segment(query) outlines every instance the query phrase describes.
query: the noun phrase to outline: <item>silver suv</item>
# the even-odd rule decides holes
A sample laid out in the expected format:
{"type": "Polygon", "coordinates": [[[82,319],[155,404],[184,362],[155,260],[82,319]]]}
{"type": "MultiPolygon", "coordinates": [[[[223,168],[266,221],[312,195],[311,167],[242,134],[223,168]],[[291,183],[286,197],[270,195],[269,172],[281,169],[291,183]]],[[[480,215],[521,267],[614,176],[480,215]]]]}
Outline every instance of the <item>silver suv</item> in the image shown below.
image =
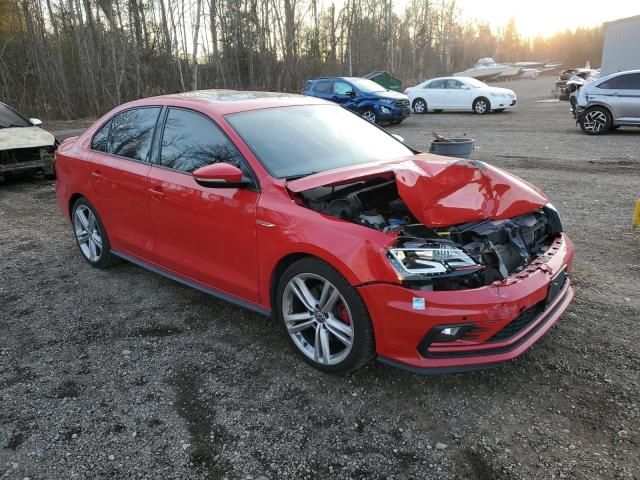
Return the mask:
{"type": "Polygon", "coordinates": [[[616,73],[587,83],[578,90],[575,100],[574,116],[584,132],[589,135],[599,135],[622,126],[640,126],[640,70],[629,71],[616,73]]]}

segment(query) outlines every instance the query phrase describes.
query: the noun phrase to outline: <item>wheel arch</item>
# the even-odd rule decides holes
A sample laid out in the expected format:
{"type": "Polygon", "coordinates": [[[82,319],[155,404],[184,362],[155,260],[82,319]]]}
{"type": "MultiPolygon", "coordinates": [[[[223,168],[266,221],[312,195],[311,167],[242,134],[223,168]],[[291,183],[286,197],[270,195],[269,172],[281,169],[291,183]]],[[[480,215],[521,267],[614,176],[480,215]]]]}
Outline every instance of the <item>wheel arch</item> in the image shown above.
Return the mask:
{"type": "Polygon", "coordinates": [[[70,219],[71,218],[72,218],[73,211],[72,210],[74,205],[78,199],[83,198],[87,198],[86,195],[77,192],[72,194],[69,198],[68,207],[67,211],[70,219]]]}
{"type": "Polygon", "coordinates": [[[487,109],[490,110],[491,108],[491,102],[487,95],[478,95],[472,102],[472,108],[474,108],[476,102],[480,100],[485,100],[488,104],[489,108],[487,109]]]}
{"type": "Polygon", "coordinates": [[[425,106],[428,106],[427,100],[420,96],[417,96],[419,97],[414,98],[411,104],[412,110],[414,107],[416,102],[420,100],[424,102],[425,106]]]}
{"type": "Polygon", "coordinates": [[[360,282],[355,273],[345,266],[346,265],[337,258],[319,252],[315,252],[305,249],[299,249],[295,252],[289,253],[282,257],[276,262],[271,270],[269,277],[269,300],[271,310],[275,312],[277,304],[275,297],[279,280],[286,269],[294,263],[303,258],[309,257],[318,259],[328,264],[337,271],[353,286],[357,286],[360,282]]]}

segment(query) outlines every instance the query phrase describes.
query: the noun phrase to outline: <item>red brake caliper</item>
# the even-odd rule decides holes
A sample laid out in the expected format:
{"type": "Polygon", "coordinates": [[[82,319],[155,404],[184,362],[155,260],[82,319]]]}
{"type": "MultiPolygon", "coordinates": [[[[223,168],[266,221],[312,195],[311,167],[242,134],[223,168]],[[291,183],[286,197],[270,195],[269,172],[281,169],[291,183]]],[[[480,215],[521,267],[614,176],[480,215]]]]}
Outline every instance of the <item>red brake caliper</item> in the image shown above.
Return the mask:
{"type": "Polygon", "coordinates": [[[346,307],[341,302],[337,310],[337,317],[344,323],[348,325],[350,325],[350,320],[346,307]]]}

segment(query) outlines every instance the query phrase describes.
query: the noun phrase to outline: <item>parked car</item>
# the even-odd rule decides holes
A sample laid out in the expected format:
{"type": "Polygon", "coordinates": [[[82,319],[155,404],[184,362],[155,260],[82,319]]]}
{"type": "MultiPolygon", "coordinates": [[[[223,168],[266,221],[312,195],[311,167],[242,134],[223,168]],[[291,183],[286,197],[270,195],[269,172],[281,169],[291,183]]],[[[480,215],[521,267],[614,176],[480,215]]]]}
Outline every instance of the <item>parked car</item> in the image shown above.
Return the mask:
{"type": "Polygon", "coordinates": [[[337,103],[359,114],[364,118],[373,123],[385,123],[398,124],[405,120],[410,114],[409,101],[406,95],[385,88],[371,80],[355,77],[322,77],[307,82],[302,93],[306,95],[324,99],[337,103]]]}
{"type": "Polygon", "coordinates": [[[382,129],[330,102],[305,96],[211,90],[132,101],[113,110],[78,137],[65,140],[57,150],[57,203],[69,222],[82,255],[93,267],[106,268],[121,258],[202,291],[277,319],[285,328],[296,351],[311,365],[326,372],[341,373],[354,370],[373,358],[414,371],[429,373],[473,369],[516,358],[538,340],[558,319],[574,296],[569,277],[575,251],[547,197],[532,185],[488,164],[416,152],[382,129]]]}
{"type": "Polygon", "coordinates": [[[595,135],[602,134],[622,126],[635,126],[640,127],[640,69],[612,74],[583,85],[574,94],[575,101],[572,101],[574,116],[584,132],[589,135],[595,135]]]}
{"type": "Polygon", "coordinates": [[[53,154],[57,145],[57,141],[53,135],[39,127],[42,122],[35,118],[28,119],[4,103],[0,102],[0,176],[5,178],[15,173],[28,171],[39,172],[50,178],[54,178],[53,154]]]}
{"type": "Polygon", "coordinates": [[[492,110],[497,112],[501,112],[516,105],[517,101],[516,95],[512,90],[496,87],[492,87],[479,80],[469,77],[443,77],[425,81],[418,85],[405,90],[414,112],[421,114],[431,111],[439,112],[445,110],[464,110],[472,111],[478,114],[485,114],[492,110]]]}

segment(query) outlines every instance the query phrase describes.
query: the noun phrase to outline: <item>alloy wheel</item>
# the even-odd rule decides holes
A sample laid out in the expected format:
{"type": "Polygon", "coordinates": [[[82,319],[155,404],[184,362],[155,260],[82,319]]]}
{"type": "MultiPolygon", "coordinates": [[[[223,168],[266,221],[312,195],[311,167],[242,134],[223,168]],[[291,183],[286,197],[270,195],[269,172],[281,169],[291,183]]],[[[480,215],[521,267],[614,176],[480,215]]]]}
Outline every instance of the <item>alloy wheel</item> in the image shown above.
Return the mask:
{"type": "Polygon", "coordinates": [[[592,110],[585,114],[583,122],[585,130],[591,133],[598,133],[602,131],[606,130],[608,122],[607,115],[603,111],[599,110],[592,110]]]}
{"type": "Polygon", "coordinates": [[[86,205],[80,205],[75,209],[74,218],[74,231],[79,246],[83,254],[90,262],[94,263],[98,261],[102,254],[102,238],[97,220],[95,215],[86,205]]]}
{"type": "Polygon", "coordinates": [[[376,121],[376,117],[375,113],[371,110],[366,110],[362,115],[363,118],[372,123],[375,123],[376,121]]]}
{"type": "Polygon", "coordinates": [[[354,331],[352,314],[347,303],[341,293],[331,282],[319,275],[310,273],[301,273],[291,278],[284,289],[282,301],[282,312],[286,328],[297,348],[307,357],[317,363],[325,365],[336,365],[343,361],[352,350],[354,341],[354,331]]]}

